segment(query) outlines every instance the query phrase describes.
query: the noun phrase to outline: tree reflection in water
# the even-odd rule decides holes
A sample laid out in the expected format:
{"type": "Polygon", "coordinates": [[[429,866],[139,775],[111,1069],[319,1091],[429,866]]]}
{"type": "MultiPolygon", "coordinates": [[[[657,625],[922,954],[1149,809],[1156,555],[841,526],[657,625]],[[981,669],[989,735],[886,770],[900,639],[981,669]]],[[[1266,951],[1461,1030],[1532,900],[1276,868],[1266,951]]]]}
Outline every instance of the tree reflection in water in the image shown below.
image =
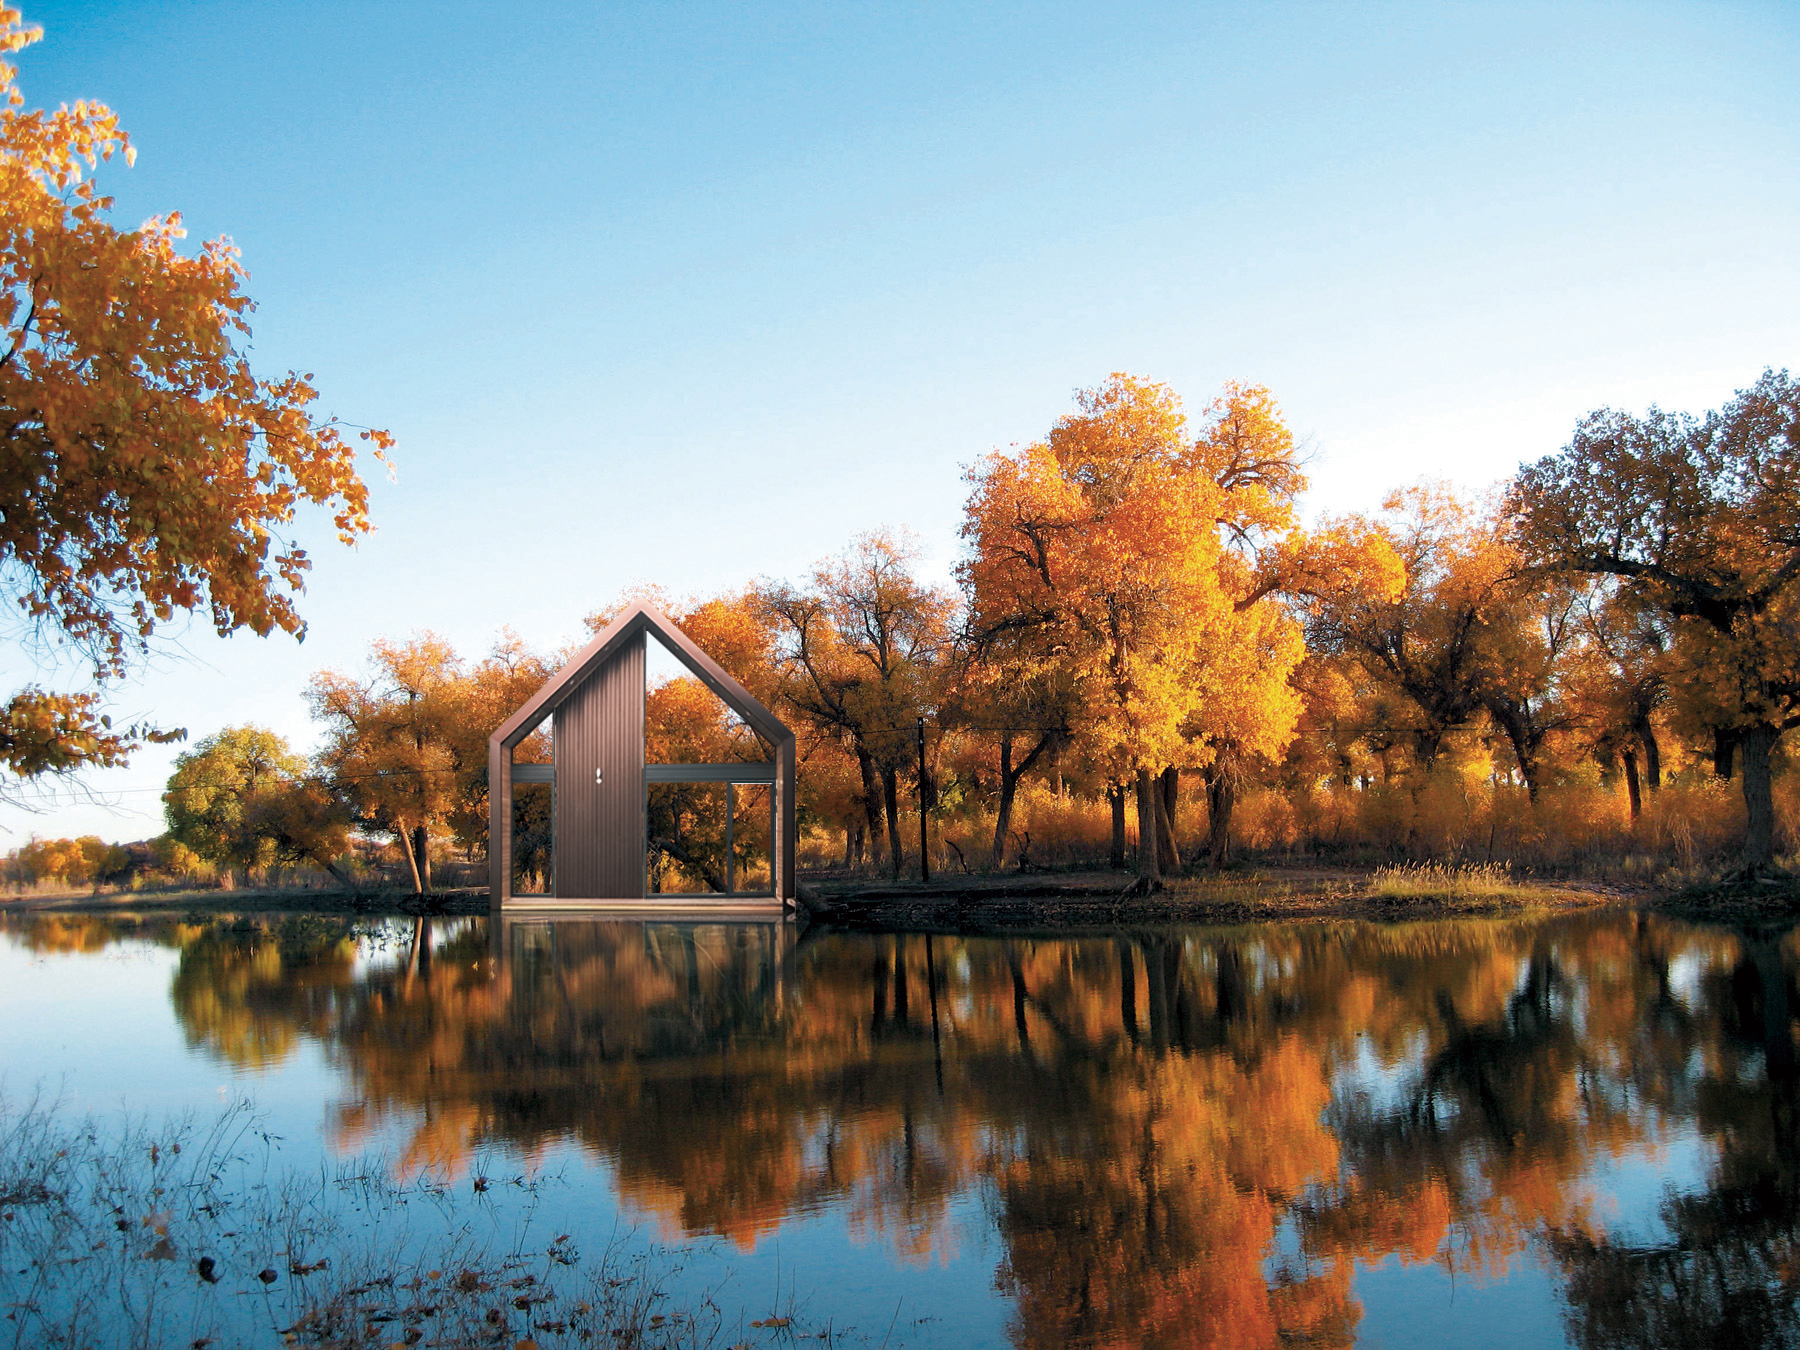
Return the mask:
{"type": "MultiPolygon", "coordinates": [[[[1394,1258],[1493,1280],[1532,1260],[1560,1275],[1571,1339],[1588,1346],[1783,1344],[1800,1340],[1800,1166],[1796,1160],[1795,941],[1788,931],[1695,926],[1653,916],[1607,913],[1545,919],[1139,931],[1059,939],[815,934],[797,943],[788,928],[560,919],[545,923],[424,920],[390,933],[391,959],[359,962],[346,926],[184,930],[174,1000],[191,1040],[235,1062],[270,1063],[304,1038],[323,1043],[344,1078],[338,1137],[348,1147],[384,1121],[410,1131],[403,1167],[455,1170],[477,1145],[505,1144],[529,1156],[568,1140],[609,1161],[625,1199],[675,1233],[718,1233],[748,1247],[795,1215],[833,1208],[906,1261],[930,1261],[955,1247],[954,1201],[982,1195],[1004,1250],[996,1279],[1013,1298],[1017,1346],[1350,1344],[1359,1323],[1357,1265],[1394,1258]],[[1702,1163],[1652,1213],[1621,1213],[1604,1186],[1611,1165],[1661,1157],[1676,1139],[1703,1140],[1702,1163]]],[[[84,948],[92,935],[66,924],[38,941],[84,948]]]]}

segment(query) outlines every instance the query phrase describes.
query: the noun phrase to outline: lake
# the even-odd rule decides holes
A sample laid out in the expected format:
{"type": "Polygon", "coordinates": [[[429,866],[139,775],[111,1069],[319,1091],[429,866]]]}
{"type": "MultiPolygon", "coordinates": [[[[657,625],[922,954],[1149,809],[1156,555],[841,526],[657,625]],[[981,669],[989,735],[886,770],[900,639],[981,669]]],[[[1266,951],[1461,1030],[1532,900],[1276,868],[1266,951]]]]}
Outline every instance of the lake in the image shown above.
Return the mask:
{"type": "Polygon", "coordinates": [[[670,1277],[675,1302],[712,1297],[724,1311],[727,1343],[765,1344],[775,1333],[751,1326],[779,1305],[803,1324],[869,1346],[1702,1346],[1800,1342],[1800,1068],[1796,1062],[1796,939],[1785,927],[1713,927],[1618,910],[1534,917],[1386,924],[1337,922],[1003,937],[807,933],[776,923],[283,917],[198,920],[43,914],[0,919],[0,1072],[13,1107],[34,1092],[100,1120],[208,1114],[248,1099],[283,1168],[308,1170],[361,1158],[399,1181],[428,1176],[496,1231],[520,1221],[515,1201],[476,1194],[475,1178],[534,1177],[532,1224],[587,1240],[687,1249],[670,1277]]]}

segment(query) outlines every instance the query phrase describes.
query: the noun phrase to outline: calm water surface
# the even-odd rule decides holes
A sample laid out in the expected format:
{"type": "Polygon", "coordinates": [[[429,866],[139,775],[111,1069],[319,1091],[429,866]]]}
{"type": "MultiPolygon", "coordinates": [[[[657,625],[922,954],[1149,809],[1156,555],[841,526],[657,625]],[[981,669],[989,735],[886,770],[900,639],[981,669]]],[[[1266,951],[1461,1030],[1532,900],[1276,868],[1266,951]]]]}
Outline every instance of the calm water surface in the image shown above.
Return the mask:
{"type": "Polygon", "coordinates": [[[750,1304],[795,1287],[809,1317],[896,1346],[1691,1346],[1800,1342],[1800,1152],[1794,984],[1800,945],[1786,929],[1706,927],[1624,913],[1518,920],[1131,930],[1099,936],[1012,939],[811,934],[780,926],[621,922],[251,920],[197,924],[63,915],[0,920],[0,1072],[12,1100],[39,1087],[99,1116],[204,1112],[250,1097],[295,1165],[366,1153],[399,1175],[556,1170],[549,1221],[589,1236],[700,1244],[681,1281],[750,1304]]]}

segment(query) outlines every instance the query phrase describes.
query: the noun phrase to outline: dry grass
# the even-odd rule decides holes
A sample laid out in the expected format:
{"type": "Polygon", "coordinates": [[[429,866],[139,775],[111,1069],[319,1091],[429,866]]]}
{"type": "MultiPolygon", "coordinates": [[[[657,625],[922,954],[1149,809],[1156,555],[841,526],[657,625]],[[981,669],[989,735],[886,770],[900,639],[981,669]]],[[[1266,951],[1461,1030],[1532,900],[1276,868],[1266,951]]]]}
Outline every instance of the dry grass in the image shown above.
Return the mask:
{"type": "MultiPolygon", "coordinates": [[[[1492,863],[1538,876],[1643,885],[1675,885],[1682,874],[1733,863],[1742,845],[1744,826],[1741,785],[1687,772],[1644,795],[1642,815],[1633,821],[1624,788],[1585,771],[1545,785],[1535,802],[1521,785],[1451,768],[1422,781],[1409,778],[1362,788],[1330,783],[1290,790],[1252,785],[1240,797],[1232,823],[1232,853],[1237,860],[1271,866],[1322,865],[1359,868],[1404,860],[1447,865],[1492,863]]],[[[1059,872],[1107,868],[1112,834],[1109,806],[1102,798],[1057,796],[1035,780],[1020,788],[1005,872],[1014,872],[1023,853],[1027,871],[1059,872]]],[[[933,870],[944,875],[987,873],[995,823],[990,805],[978,796],[932,816],[933,870]]],[[[1192,781],[1184,780],[1175,833],[1184,862],[1193,866],[1205,844],[1206,805],[1192,781]]],[[[1800,850],[1800,774],[1784,773],[1775,784],[1777,836],[1783,850],[1800,850]]],[[[842,872],[842,831],[819,828],[802,844],[801,866],[842,872]]],[[[901,835],[909,867],[916,867],[917,816],[903,811],[901,835]]],[[[1127,816],[1127,852],[1136,847],[1135,810],[1127,816]]],[[[865,865],[862,871],[873,879],[886,871],[865,865]]]]}
{"type": "Polygon", "coordinates": [[[1406,901],[1429,901],[1452,907],[1490,907],[1496,905],[1528,905],[1546,903],[1555,897],[1545,888],[1513,880],[1507,868],[1498,864],[1449,865],[1434,863],[1414,863],[1378,868],[1371,879],[1365,894],[1374,899],[1406,901]]]}

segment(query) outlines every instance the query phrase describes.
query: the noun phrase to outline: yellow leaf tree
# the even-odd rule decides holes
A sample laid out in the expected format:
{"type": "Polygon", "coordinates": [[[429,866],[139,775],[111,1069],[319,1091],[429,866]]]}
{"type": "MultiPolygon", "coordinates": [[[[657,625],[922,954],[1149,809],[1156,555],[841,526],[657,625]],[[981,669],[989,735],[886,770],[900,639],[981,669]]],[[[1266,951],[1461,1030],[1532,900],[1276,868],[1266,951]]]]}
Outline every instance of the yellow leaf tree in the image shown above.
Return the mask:
{"type": "MultiPolygon", "coordinates": [[[[311,377],[292,372],[267,381],[252,372],[245,349],[250,310],[237,249],[220,238],[185,256],[179,215],[151,219],[133,231],[115,228],[90,175],[104,162],[133,155],[112,111],[85,100],[52,112],[24,111],[13,65],[0,61],[0,350],[0,580],[25,637],[73,644],[100,678],[116,677],[161,624],[183,611],[205,611],[218,631],[303,632],[294,603],[310,563],[287,531],[302,503],[326,507],[345,543],[368,529],[366,488],[356,472],[355,438],[314,415],[311,377]]],[[[111,728],[93,694],[57,694],[28,688],[0,709],[0,761],[18,777],[118,763],[145,732],[111,728]]],[[[15,9],[0,9],[0,53],[15,52],[41,36],[15,9]]],[[[384,432],[363,431],[379,456],[390,443],[384,432]]]]}
{"type": "Polygon", "coordinates": [[[1220,584],[1219,495],[1213,484],[1188,470],[1188,426],[1177,395],[1163,385],[1116,372],[1104,385],[1078,393],[1076,410],[1058,420],[1047,439],[1007,454],[992,454],[970,471],[972,490],[962,531],[969,550],[961,571],[970,604],[970,629],[977,646],[1006,653],[1013,663],[1035,663],[1076,692],[1080,709],[1073,736],[1114,782],[1135,788],[1139,821],[1138,872],[1147,886],[1160,880],[1155,775],[1187,754],[1184,724],[1199,704],[1198,691],[1189,678],[1189,657],[1204,631],[1227,620],[1232,605],[1220,584]]]}
{"type": "Polygon", "coordinates": [[[971,639],[984,660],[1002,664],[1015,690],[1037,684],[1070,692],[1069,736],[1115,785],[1115,803],[1132,790],[1138,804],[1140,880],[1150,886],[1179,861],[1172,836],[1174,792],[1180,766],[1211,771],[1215,857],[1222,857],[1235,765],[1248,757],[1278,758],[1293,734],[1300,703],[1287,678],[1304,654],[1300,628],[1279,600],[1292,589],[1323,589],[1331,559],[1358,554],[1339,538],[1311,541],[1295,531],[1292,500],[1303,483],[1294,442],[1266,388],[1229,384],[1192,438],[1178,397],[1168,387],[1116,372],[1103,386],[1078,393],[1076,410],[1056,423],[1046,441],[985,459],[973,469],[963,532],[969,548],[960,575],[969,598],[971,639]]]}

